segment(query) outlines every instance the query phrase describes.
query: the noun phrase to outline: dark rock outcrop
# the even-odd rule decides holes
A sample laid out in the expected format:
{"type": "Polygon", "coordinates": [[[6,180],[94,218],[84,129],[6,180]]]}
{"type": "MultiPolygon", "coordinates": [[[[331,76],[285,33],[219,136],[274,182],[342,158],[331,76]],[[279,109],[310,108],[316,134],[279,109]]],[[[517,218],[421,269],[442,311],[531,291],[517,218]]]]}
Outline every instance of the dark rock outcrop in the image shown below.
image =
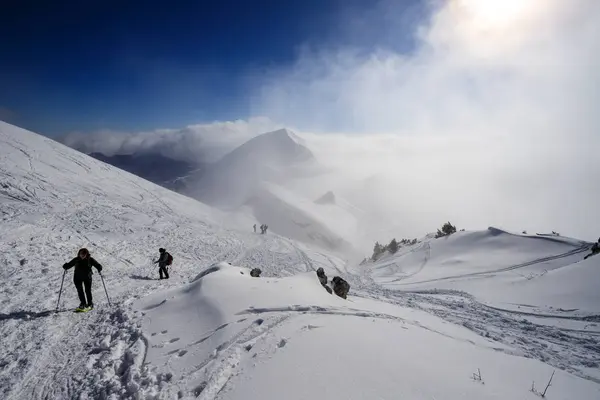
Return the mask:
{"type": "Polygon", "coordinates": [[[326,290],[329,294],[332,294],[332,290],[327,284],[328,280],[327,277],[324,272],[323,268],[318,268],[316,272],[318,278],[321,284],[326,290]]]}
{"type": "Polygon", "coordinates": [[[350,289],[350,286],[347,281],[338,276],[337,276],[332,279],[332,285],[334,293],[345,300],[350,289]]]}
{"type": "Polygon", "coordinates": [[[255,268],[251,270],[250,275],[253,277],[260,277],[262,270],[258,268],[255,268]]]}

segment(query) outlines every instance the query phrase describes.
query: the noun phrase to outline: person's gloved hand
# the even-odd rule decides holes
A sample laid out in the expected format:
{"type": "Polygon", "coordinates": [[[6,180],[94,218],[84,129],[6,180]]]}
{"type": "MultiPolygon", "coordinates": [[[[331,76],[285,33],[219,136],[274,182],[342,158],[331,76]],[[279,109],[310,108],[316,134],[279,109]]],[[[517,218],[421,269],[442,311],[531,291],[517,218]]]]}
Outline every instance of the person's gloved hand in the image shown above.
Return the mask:
{"type": "Polygon", "coordinates": [[[66,270],[68,269],[68,264],[66,263],[64,264],[63,265],[63,269],[66,270]]]}
{"type": "Polygon", "coordinates": [[[98,272],[100,273],[102,271],[102,267],[97,267],[98,272]]]}

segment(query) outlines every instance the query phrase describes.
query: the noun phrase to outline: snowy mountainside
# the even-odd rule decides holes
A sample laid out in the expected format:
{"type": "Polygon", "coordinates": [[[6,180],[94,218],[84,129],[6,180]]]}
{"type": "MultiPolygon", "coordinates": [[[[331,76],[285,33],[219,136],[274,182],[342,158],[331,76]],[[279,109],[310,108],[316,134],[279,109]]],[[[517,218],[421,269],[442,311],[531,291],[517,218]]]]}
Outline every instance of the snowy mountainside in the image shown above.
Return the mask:
{"type": "Polygon", "coordinates": [[[251,139],[232,151],[200,173],[192,175],[185,180],[186,188],[184,193],[212,205],[229,209],[239,207],[249,198],[260,194],[262,182],[278,182],[292,178],[298,173],[302,173],[303,167],[316,163],[313,155],[308,148],[302,145],[300,139],[293,133],[285,129],[263,134],[251,139]]]}
{"type": "MultiPolygon", "coordinates": [[[[560,319],[496,308],[460,291],[414,287],[402,291],[389,274],[379,277],[372,275],[378,264],[351,267],[334,255],[271,233],[263,235],[223,227],[228,215],[114,168],[33,133],[0,122],[0,280],[0,398],[13,399],[199,399],[204,400],[285,398],[290,399],[396,399],[521,399],[538,398],[530,389],[542,391],[556,367],[547,398],[596,400],[600,395],[598,327],[596,316],[556,310],[560,319]],[[80,315],[70,312],[78,303],[69,270],[66,276],[58,313],[54,312],[63,275],[61,264],[73,257],[81,246],[89,247],[93,257],[105,266],[102,274],[113,306],[109,307],[99,274],[93,273],[94,310],[80,315]],[[352,284],[347,301],[325,292],[314,271],[321,266],[330,279],[339,274],[352,284]],[[175,256],[170,279],[159,281],[154,260],[161,245],[175,256]],[[249,277],[251,267],[263,270],[260,278],[249,277]],[[482,380],[472,379],[479,368],[482,380]]],[[[557,239],[540,247],[537,261],[572,251],[581,258],[576,241],[557,239]]],[[[465,243],[462,247],[447,246],[444,251],[473,263],[471,271],[480,272],[486,258],[465,243]]],[[[537,252],[516,243],[511,246],[502,241],[506,251],[494,255],[525,264],[537,252]],[[513,255],[514,251],[528,257],[525,261],[513,255]]],[[[484,269],[492,277],[511,272],[490,272],[508,267],[498,260],[484,269]]],[[[579,266],[598,266],[594,256],[579,266]]],[[[567,272],[571,267],[562,267],[546,273],[567,272]]],[[[404,262],[389,269],[403,272],[404,262]]],[[[591,281],[594,273],[580,277],[591,281]]],[[[436,271],[432,278],[445,277],[436,271]]],[[[438,244],[428,241],[434,251],[438,244]]]]}
{"type": "MultiPolygon", "coordinates": [[[[130,362],[135,353],[146,352],[145,343],[134,316],[130,315],[127,305],[135,299],[164,287],[175,287],[188,281],[216,261],[226,261],[247,267],[260,267],[265,275],[289,275],[322,267],[333,273],[345,263],[332,255],[325,255],[277,235],[264,235],[224,229],[216,221],[223,219],[221,213],[194,200],[163,188],[94,159],[51,140],[5,123],[0,123],[0,277],[0,335],[4,338],[0,350],[0,397],[9,399],[72,398],[87,392],[91,398],[102,395],[117,394],[131,383],[139,365],[130,362]],[[58,314],[54,314],[63,275],[62,264],[73,258],[80,247],[87,247],[104,268],[103,275],[113,308],[109,308],[99,275],[94,272],[93,292],[96,309],[91,313],[75,317],[70,311],[79,303],[72,282],[72,269],[66,275],[58,314]],[[175,257],[170,279],[158,282],[158,270],[151,260],[158,258],[157,248],[163,246],[175,257]]],[[[160,387],[162,377],[144,383],[149,391],[160,387]]]]}
{"type": "Polygon", "coordinates": [[[369,262],[356,268],[355,272],[361,277],[354,282],[358,291],[364,285],[365,296],[393,298],[400,303],[435,314],[450,322],[462,324],[483,336],[514,347],[523,354],[600,383],[600,348],[597,344],[600,336],[600,257],[582,258],[589,253],[591,243],[563,237],[513,234],[494,227],[484,231],[460,232],[441,238],[426,238],[416,245],[401,248],[396,254],[387,254],[375,262],[369,262]],[[373,284],[380,288],[373,292],[373,284]]]}
{"type": "Polygon", "coordinates": [[[289,130],[283,129],[255,137],[234,150],[203,172],[183,180],[187,188],[182,192],[202,201],[232,213],[250,212],[255,219],[269,226],[269,231],[300,241],[332,250],[341,251],[351,248],[354,234],[357,230],[356,217],[340,206],[318,207],[306,198],[302,191],[292,191],[285,188],[292,186],[291,182],[311,176],[318,172],[318,163],[308,148],[304,146],[303,140],[289,130]]]}

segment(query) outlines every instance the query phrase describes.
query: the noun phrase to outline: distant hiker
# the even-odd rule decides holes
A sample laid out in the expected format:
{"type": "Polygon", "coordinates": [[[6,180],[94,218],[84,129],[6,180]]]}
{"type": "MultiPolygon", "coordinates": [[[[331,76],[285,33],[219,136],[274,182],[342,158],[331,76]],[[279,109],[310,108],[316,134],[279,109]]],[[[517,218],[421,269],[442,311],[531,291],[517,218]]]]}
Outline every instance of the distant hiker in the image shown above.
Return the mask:
{"type": "Polygon", "coordinates": [[[592,247],[591,248],[591,253],[585,256],[584,259],[586,259],[589,257],[597,254],[600,253],[600,239],[599,237],[598,242],[594,243],[592,247]]]}
{"type": "Polygon", "coordinates": [[[160,279],[164,279],[169,279],[169,276],[167,266],[172,264],[172,257],[164,248],[160,248],[159,250],[160,256],[158,260],[153,263],[159,263],[159,271],[160,279]],[[163,274],[164,274],[164,278],[163,278],[163,274]]]}
{"type": "Polygon", "coordinates": [[[256,233],[257,229],[255,228],[257,228],[256,224],[253,225],[254,233],[256,233]]]}
{"type": "Polygon", "coordinates": [[[86,248],[83,248],[78,251],[78,256],[62,266],[65,271],[75,266],[74,275],[74,281],[80,302],[80,304],[76,311],[84,311],[86,308],[93,309],[92,284],[92,265],[100,273],[103,267],[92,257],[86,248]]]}
{"type": "Polygon", "coordinates": [[[262,223],[260,227],[261,231],[261,234],[265,234],[265,225],[263,224],[262,223]]]}

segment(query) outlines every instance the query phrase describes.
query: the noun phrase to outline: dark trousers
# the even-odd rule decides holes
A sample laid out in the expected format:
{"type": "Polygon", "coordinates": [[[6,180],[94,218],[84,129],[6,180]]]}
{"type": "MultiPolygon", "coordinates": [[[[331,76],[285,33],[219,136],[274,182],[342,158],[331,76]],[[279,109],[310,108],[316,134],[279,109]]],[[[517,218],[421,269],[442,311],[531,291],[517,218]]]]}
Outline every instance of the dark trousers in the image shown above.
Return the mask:
{"type": "Polygon", "coordinates": [[[169,277],[168,270],[166,265],[163,265],[159,266],[159,274],[161,279],[163,279],[163,272],[165,277],[167,280],[169,277]]]}
{"type": "Polygon", "coordinates": [[[90,277],[86,279],[74,279],[74,283],[76,287],[79,299],[81,304],[86,305],[94,303],[93,302],[91,286],[92,288],[92,278],[90,277]],[[85,286],[85,292],[83,291],[85,286]],[[87,301],[85,300],[87,296],[87,301]]]}

